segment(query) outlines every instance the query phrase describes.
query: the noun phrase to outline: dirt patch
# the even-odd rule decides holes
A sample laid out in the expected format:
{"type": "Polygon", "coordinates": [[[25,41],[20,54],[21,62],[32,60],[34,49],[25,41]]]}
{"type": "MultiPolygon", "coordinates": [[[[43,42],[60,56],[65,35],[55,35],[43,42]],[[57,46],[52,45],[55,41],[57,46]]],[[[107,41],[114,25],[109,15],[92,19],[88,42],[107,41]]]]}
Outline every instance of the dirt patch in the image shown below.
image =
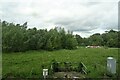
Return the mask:
{"type": "Polygon", "coordinates": [[[56,78],[85,78],[85,75],[82,74],[78,72],[57,72],[53,74],[53,77],[56,78]]]}

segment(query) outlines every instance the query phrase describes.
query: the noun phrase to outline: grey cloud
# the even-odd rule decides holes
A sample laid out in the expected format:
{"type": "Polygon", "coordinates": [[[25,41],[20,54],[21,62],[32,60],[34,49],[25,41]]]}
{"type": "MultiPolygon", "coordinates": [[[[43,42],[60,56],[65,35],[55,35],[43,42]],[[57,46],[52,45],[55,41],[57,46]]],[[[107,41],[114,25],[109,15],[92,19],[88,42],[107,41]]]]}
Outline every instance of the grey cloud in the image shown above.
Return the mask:
{"type": "Polygon", "coordinates": [[[79,0],[74,1],[66,0],[56,1],[51,2],[48,0],[42,0],[35,2],[33,2],[33,0],[29,1],[18,1],[20,2],[14,1],[4,1],[1,3],[0,4],[2,7],[0,7],[0,13],[2,13],[2,17],[0,17],[2,20],[6,20],[10,22],[21,23],[23,23],[27,21],[30,28],[34,27],[41,28],[52,28],[49,26],[58,26],[56,25],[63,27],[68,30],[79,33],[80,32],[84,34],[88,35],[94,32],[105,31],[103,30],[113,29],[117,29],[117,19],[118,15],[117,8],[117,3],[101,2],[93,1],[95,2],[83,2],[79,0]],[[28,12],[27,10],[28,8],[28,12]]]}
{"type": "Polygon", "coordinates": [[[93,18],[92,20],[92,16],[90,20],[90,18],[88,19],[87,17],[83,18],[81,17],[80,19],[79,16],[76,20],[76,18],[64,18],[60,19],[50,20],[56,25],[66,26],[64,27],[72,31],[83,31],[81,32],[89,31],[95,29],[97,29],[99,27],[99,23],[97,21],[95,24],[95,19],[93,18]]]}
{"type": "Polygon", "coordinates": [[[81,3],[84,7],[85,6],[89,7],[101,4],[103,2],[88,2],[86,3],[82,3],[84,4],[81,3]]]}

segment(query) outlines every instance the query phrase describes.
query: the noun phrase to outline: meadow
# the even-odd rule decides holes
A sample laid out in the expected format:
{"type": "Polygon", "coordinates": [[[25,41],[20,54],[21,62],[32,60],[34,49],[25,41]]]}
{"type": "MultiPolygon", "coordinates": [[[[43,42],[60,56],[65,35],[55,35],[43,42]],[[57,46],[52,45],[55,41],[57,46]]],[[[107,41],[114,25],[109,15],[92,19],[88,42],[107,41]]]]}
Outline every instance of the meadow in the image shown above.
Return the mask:
{"type": "Polygon", "coordinates": [[[45,50],[35,51],[20,52],[12,53],[3,53],[2,56],[2,74],[3,78],[9,77],[13,77],[30,78],[40,78],[42,75],[42,65],[46,65],[45,66],[47,69],[51,63],[51,62],[54,58],[56,61],[63,62],[78,62],[82,62],[86,65],[87,69],[91,72],[88,74],[87,73],[87,77],[94,78],[104,77],[103,76],[105,72],[106,74],[107,58],[107,57],[111,56],[115,58],[118,62],[118,48],[89,48],[79,47],[78,49],[72,50],[67,50],[65,49],[53,51],[43,51],[45,50]],[[93,67],[96,65],[96,68],[93,67]]]}

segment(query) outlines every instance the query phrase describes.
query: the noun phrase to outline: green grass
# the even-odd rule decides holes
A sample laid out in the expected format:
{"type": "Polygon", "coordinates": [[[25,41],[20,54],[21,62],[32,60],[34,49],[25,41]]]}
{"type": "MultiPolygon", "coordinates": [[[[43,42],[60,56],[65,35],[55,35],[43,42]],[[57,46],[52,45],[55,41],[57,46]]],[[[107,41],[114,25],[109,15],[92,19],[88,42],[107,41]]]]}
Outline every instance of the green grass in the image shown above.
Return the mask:
{"type": "Polygon", "coordinates": [[[25,52],[11,53],[3,53],[2,56],[2,75],[4,78],[7,77],[19,77],[34,78],[40,78],[42,75],[42,70],[41,66],[43,63],[46,67],[46,68],[51,64],[51,60],[56,59],[57,61],[64,62],[66,61],[71,62],[78,62],[82,61],[87,67],[87,69],[91,72],[86,76],[89,77],[93,78],[97,77],[101,77],[106,71],[106,61],[108,56],[112,56],[118,60],[118,49],[116,48],[107,48],[109,49],[101,48],[95,48],[97,49],[89,48],[79,48],[75,50],[65,50],[49,51],[29,51],[25,52]],[[94,66],[96,63],[97,68],[95,69],[94,70],[94,66]]]}

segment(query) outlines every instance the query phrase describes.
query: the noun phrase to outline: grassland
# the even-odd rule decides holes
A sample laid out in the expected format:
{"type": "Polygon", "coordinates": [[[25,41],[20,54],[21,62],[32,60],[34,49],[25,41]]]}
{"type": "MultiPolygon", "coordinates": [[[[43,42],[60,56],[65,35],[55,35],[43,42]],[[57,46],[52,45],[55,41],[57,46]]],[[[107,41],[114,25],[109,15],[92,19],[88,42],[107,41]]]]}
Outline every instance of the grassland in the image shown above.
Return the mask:
{"type": "Polygon", "coordinates": [[[2,76],[5,78],[6,77],[16,77],[35,78],[40,78],[42,75],[42,70],[41,65],[45,64],[46,68],[51,64],[51,60],[56,59],[57,61],[64,62],[66,61],[71,62],[78,62],[82,61],[87,67],[87,68],[90,72],[87,76],[92,78],[98,77],[102,77],[102,76],[106,71],[106,61],[108,56],[112,56],[118,60],[118,49],[116,48],[107,48],[109,49],[101,48],[79,48],[75,50],[65,50],[49,51],[29,51],[25,52],[11,53],[3,53],[2,56],[2,74],[3,72],[2,76]],[[97,66],[95,70],[94,68],[94,64],[95,65],[97,66]]]}

